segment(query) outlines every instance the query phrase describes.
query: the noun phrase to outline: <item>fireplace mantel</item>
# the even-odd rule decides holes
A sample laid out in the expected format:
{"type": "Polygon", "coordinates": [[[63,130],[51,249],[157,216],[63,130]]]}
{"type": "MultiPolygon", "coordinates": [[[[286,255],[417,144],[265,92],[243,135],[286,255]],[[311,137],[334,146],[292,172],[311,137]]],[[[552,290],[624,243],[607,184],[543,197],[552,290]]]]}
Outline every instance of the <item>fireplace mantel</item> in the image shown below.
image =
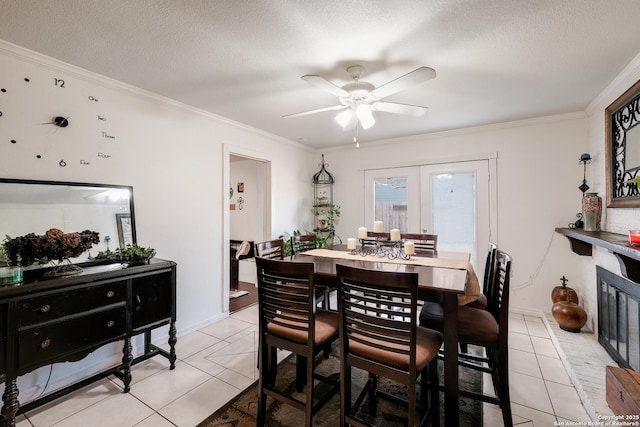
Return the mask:
{"type": "Polygon", "coordinates": [[[606,249],[613,253],[620,262],[621,272],[623,276],[637,283],[640,283],[640,249],[630,245],[627,235],[620,234],[603,231],[597,232],[588,232],[580,229],[562,228],[556,228],[555,231],[565,236],[569,239],[571,245],[572,251],[581,256],[592,256],[592,245],[596,245],[606,249]]]}

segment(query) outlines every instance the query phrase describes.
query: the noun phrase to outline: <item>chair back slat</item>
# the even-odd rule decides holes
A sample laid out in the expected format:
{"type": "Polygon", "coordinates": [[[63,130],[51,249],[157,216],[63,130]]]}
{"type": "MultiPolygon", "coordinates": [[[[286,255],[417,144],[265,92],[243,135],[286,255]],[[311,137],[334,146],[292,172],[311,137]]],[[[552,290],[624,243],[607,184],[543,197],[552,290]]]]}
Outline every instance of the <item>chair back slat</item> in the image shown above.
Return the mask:
{"type": "Polygon", "coordinates": [[[317,240],[316,235],[295,235],[291,237],[291,245],[292,253],[296,254],[317,248],[317,240]]]}
{"type": "Polygon", "coordinates": [[[275,240],[267,241],[256,244],[256,248],[258,257],[269,259],[284,259],[285,252],[284,247],[284,241],[281,239],[277,239],[275,240]]]}

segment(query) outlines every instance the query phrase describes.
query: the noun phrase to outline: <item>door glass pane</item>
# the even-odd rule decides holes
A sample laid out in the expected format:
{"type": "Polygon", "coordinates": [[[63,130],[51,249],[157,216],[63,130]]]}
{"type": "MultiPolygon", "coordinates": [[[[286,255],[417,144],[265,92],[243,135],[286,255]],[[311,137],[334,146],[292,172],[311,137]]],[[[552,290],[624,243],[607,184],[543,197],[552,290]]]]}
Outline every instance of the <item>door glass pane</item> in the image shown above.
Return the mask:
{"type": "MultiPolygon", "coordinates": [[[[473,173],[447,173],[431,175],[432,207],[432,217],[434,234],[438,234],[438,250],[451,251],[467,252],[475,254],[476,221],[475,216],[475,177],[473,173]]],[[[475,265],[475,259],[471,260],[475,265]]]]}
{"type": "Polygon", "coordinates": [[[378,220],[383,221],[386,231],[396,228],[403,232],[407,232],[408,215],[407,206],[408,208],[407,177],[393,177],[391,178],[378,178],[374,179],[374,220],[378,220]]]}

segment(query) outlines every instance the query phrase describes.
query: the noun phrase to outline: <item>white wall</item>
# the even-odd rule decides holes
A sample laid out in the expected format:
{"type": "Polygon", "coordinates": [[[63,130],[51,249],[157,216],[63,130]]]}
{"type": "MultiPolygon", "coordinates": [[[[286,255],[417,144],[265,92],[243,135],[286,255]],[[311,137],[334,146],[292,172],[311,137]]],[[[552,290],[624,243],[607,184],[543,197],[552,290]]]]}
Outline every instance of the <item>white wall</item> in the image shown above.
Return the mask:
{"type": "Polygon", "coordinates": [[[497,155],[497,178],[498,230],[493,230],[491,238],[504,250],[512,255],[512,307],[526,310],[551,312],[550,294],[562,275],[568,277],[572,285],[578,278],[578,268],[565,238],[554,232],[555,227],[566,227],[581,209],[581,193],[578,189],[582,179],[582,169],[577,160],[587,148],[587,120],[585,114],[577,113],[533,120],[420,136],[377,144],[361,143],[359,149],[353,148],[324,152],[336,179],[334,194],[336,203],[342,206],[342,215],[336,231],[342,238],[355,237],[357,228],[364,225],[363,170],[377,167],[404,166],[450,161],[486,158],[497,155]]]}
{"type": "MultiPolygon", "coordinates": [[[[308,150],[298,144],[214,116],[0,41],[0,68],[2,72],[0,103],[3,114],[0,130],[0,171],[1,177],[129,185],[133,185],[138,244],[157,248],[157,257],[177,261],[177,327],[179,336],[225,316],[223,310],[228,283],[224,254],[229,235],[225,228],[229,199],[229,181],[224,150],[249,151],[272,162],[271,182],[274,188],[272,205],[274,233],[279,233],[297,226],[295,222],[300,193],[307,190],[308,150]],[[69,116],[70,126],[64,129],[42,124],[57,115],[69,116]],[[54,78],[65,79],[65,89],[53,86],[54,78]],[[117,138],[103,138],[104,130],[117,138]],[[106,122],[97,119],[98,114],[108,118],[106,122]],[[65,168],[58,165],[61,158],[66,161],[65,168]],[[89,95],[100,100],[88,102],[89,95]],[[100,157],[99,152],[111,157],[100,157]],[[29,76],[30,83],[23,82],[29,76]]],[[[76,364],[57,364],[50,382],[54,385],[73,375],[83,376],[96,366],[117,362],[121,356],[116,345],[100,351],[101,357],[90,357],[76,364]]],[[[42,383],[35,375],[21,379],[23,384],[42,383]]],[[[28,390],[21,389],[21,400],[30,399],[28,390]]]]}

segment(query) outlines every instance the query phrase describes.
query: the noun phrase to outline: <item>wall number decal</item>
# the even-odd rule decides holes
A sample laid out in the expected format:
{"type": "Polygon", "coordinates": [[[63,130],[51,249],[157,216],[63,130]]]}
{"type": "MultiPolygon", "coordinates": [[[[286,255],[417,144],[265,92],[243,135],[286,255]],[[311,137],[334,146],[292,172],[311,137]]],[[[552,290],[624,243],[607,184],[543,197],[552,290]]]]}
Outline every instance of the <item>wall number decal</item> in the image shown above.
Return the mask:
{"type": "Polygon", "coordinates": [[[65,88],[65,81],[62,79],[54,78],[54,84],[56,87],[65,88]]]}

